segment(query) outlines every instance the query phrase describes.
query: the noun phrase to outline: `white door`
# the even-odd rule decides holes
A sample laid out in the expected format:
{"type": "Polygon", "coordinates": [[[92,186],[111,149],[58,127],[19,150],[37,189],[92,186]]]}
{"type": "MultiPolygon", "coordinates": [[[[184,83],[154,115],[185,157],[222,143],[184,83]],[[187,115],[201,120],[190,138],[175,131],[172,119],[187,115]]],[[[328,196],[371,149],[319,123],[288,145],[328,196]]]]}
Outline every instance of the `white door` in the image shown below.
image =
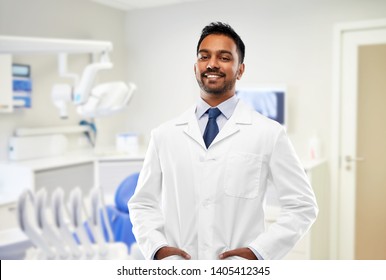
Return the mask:
{"type": "MultiPolygon", "coordinates": [[[[339,181],[337,194],[338,208],[337,235],[338,259],[349,259],[364,258],[363,255],[358,255],[358,233],[357,229],[366,226],[358,222],[357,217],[361,215],[374,226],[375,232],[372,238],[368,239],[367,242],[375,241],[380,248],[385,247],[386,231],[383,226],[386,222],[386,212],[383,216],[383,220],[378,220],[380,219],[375,212],[372,214],[368,212],[365,216],[359,213],[360,209],[357,203],[362,196],[359,191],[358,178],[360,169],[375,163],[370,156],[366,158],[366,154],[360,154],[361,149],[358,149],[358,136],[362,136],[364,130],[360,128],[360,124],[367,126],[376,122],[379,129],[372,132],[374,134],[364,136],[373,139],[378,139],[385,136],[386,126],[386,119],[375,119],[371,120],[368,115],[362,116],[362,110],[358,110],[363,104],[374,101],[367,100],[364,98],[374,98],[365,92],[360,93],[358,89],[359,79],[359,72],[360,50],[365,46],[379,45],[386,44],[386,23],[382,26],[377,26],[354,30],[349,30],[342,32],[341,47],[341,84],[340,92],[341,96],[340,109],[340,132],[339,154],[340,158],[339,171],[339,181]],[[379,240],[379,230],[383,231],[383,240],[379,240]],[[360,95],[362,102],[357,102],[360,95]]],[[[365,192],[372,192],[380,188],[386,189],[386,178],[380,186],[373,188],[372,183],[365,183],[365,192]]],[[[384,207],[374,200],[374,204],[378,204],[378,212],[383,212],[384,207]]],[[[376,164],[386,166],[386,157],[376,164]]],[[[380,89],[386,96],[386,88],[380,89]]],[[[379,149],[385,150],[385,143],[379,149]]],[[[371,197],[381,196],[383,194],[376,194],[371,197]]],[[[386,197],[384,197],[383,204],[386,205],[386,197]]],[[[377,258],[374,254],[374,257],[369,256],[368,258],[377,258]]],[[[386,102],[384,107],[386,112],[386,102]]],[[[382,142],[386,143],[386,138],[382,142]]],[[[370,227],[365,230],[371,230],[370,227]]]]}

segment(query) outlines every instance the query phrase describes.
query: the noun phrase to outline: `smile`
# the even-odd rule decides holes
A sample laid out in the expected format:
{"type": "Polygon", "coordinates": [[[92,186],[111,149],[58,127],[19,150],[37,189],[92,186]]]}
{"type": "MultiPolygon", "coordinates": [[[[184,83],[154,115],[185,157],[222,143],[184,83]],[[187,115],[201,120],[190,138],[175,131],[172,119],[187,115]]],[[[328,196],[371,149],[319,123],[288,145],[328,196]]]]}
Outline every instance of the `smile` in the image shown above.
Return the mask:
{"type": "Polygon", "coordinates": [[[209,79],[215,79],[224,77],[224,75],[218,74],[204,74],[203,76],[209,79]]]}

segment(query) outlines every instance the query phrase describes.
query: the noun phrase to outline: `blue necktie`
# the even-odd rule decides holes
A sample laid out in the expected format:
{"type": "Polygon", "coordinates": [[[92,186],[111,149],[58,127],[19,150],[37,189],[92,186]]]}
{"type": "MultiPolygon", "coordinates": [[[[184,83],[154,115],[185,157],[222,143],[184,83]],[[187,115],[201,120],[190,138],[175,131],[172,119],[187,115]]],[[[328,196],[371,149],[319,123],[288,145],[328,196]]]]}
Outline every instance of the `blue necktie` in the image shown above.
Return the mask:
{"type": "Polygon", "coordinates": [[[217,118],[221,113],[221,111],[217,108],[211,108],[207,111],[209,116],[208,118],[208,122],[203,136],[206,147],[208,148],[216,136],[218,134],[219,130],[216,120],[217,118]]]}

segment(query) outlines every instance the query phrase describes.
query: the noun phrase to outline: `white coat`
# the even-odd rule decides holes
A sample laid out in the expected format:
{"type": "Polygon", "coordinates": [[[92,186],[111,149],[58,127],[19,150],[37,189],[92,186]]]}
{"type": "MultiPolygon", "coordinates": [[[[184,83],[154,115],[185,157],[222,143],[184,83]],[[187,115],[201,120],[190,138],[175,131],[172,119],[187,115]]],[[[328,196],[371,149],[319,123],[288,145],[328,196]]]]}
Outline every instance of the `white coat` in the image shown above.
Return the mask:
{"type": "Polygon", "coordinates": [[[198,125],[194,107],[173,121],[168,122],[153,130],[148,149],[135,193],[128,204],[135,237],[146,259],[151,258],[159,246],[167,245],[183,249],[194,259],[218,259],[218,255],[225,251],[242,247],[252,247],[265,259],[282,259],[306,232],[314,221],[318,211],[314,194],[303,169],[281,125],[257,113],[240,100],[232,116],[221,130],[207,150],[198,125]],[[263,201],[268,186],[275,186],[279,197],[281,212],[277,221],[266,231],[264,221],[263,201]]]}

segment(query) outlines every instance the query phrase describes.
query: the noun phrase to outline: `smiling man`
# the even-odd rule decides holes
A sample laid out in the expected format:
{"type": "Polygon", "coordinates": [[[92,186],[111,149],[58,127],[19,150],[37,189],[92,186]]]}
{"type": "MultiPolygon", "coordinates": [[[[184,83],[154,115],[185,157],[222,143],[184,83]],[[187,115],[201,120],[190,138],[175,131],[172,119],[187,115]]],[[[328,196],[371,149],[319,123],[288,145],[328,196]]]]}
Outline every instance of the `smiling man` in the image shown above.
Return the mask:
{"type": "MultiPolygon", "coordinates": [[[[238,52],[238,48],[233,39],[225,35],[219,34],[211,34],[200,40],[197,49],[198,62],[195,65],[196,78],[201,89],[201,98],[208,102],[209,100],[214,99],[213,102],[217,103],[214,106],[228,99],[234,95],[236,80],[241,78],[244,71],[243,56],[241,51],[238,52]]],[[[240,40],[240,48],[246,49],[240,40]]]]}
{"type": "Polygon", "coordinates": [[[200,88],[200,97],[196,105],[177,118],[164,124],[152,131],[151,139],[135,193],[128,204],[134,234],[145,259],[282,259],[309,229],[314,221],[318,211],[314,194],[304,171],[282,126],[254,111],[235,96],[236,81],[242,78],[245,68],[244,62],[245,46],[240,37],[229,25],[218,22],[206,26],[203,30],[197,46],[197,61],[193,68],[200,88]],[[266,190],[275,187],[279,197],[281,211],[276,223],[266,229],[264,222],[264,210],[263,206],[266,190]]]}

